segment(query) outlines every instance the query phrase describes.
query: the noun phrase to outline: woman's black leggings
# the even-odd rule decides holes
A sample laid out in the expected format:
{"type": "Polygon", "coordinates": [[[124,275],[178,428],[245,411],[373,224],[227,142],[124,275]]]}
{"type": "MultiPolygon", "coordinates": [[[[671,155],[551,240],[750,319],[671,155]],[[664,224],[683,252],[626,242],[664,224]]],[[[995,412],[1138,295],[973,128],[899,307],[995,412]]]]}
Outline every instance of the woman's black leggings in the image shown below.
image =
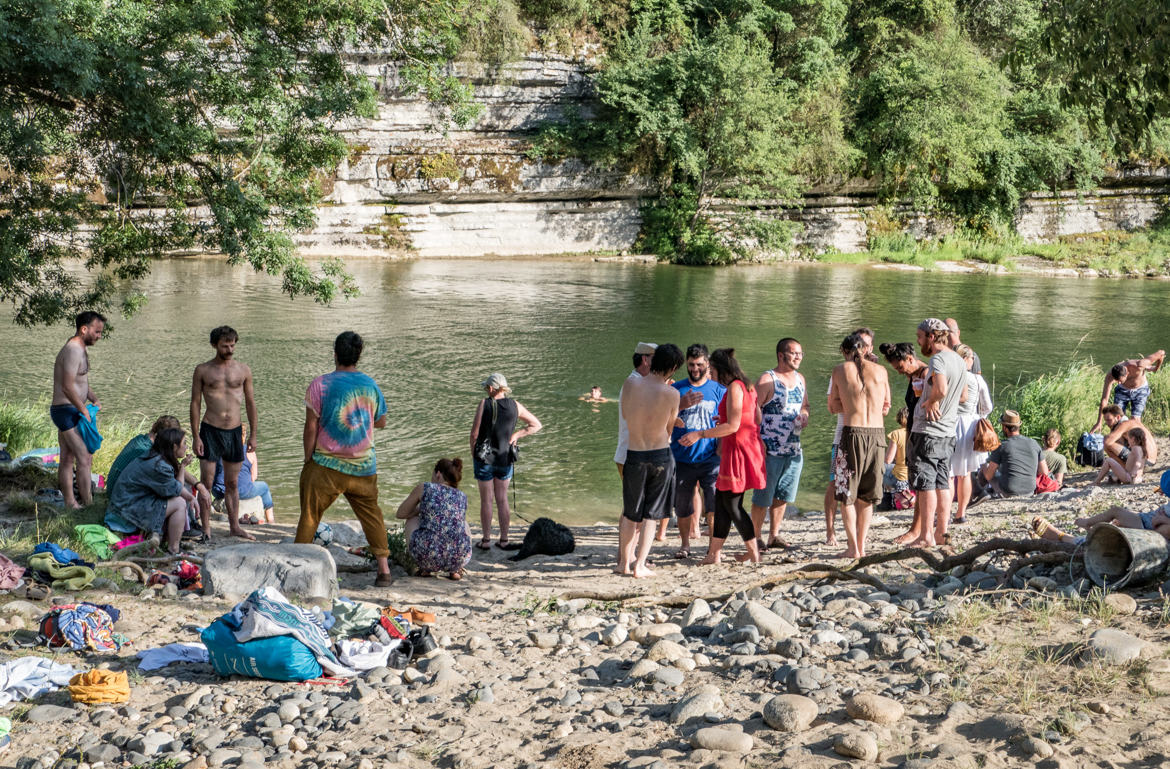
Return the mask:
{"type": "Polygon", "coordinates": [[[712,530],[712,537],[720,539],[727,539],[732,522],[746,543],[756,537],[754,525],[750,516],[743,507],[743,492],[737,493],[721,490],[716,490],[715,501],[714,520],[712,530]]]}

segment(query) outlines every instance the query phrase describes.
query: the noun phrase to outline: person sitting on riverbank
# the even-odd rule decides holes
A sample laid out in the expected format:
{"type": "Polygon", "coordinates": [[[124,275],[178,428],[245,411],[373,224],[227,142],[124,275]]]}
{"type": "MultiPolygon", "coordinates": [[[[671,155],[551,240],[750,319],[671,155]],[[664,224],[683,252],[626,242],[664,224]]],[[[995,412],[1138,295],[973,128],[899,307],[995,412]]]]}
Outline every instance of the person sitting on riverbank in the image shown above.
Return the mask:
{"type": "Polygon", "coordinates": [[[183,471],[181,462],[187,451],[186,437],[181,429],[166,428],[157,435],[153,445],[147,454],[131,461],[122,472],[110,500],[110,507],[115,514],[138,529],[164,536],[169,553],[177,554],[184,530],[188,527],[187,506],[196,498],[182,483],[183,471]]]}
{"type": "MultiPolygon", "coordinates": [[[[1120,506],[1113,506],[1099,514],[1080,518],[1075,521],[1076,525],[1088,531],[1102,523],[1109,523],[1122,528],[1142,529],[1157,531],[1170,541],[1170,501],[1146,513],[1138,513],[1120,506]]],[[[1033,534],[1037,537],[1072,544],[1083,544],[1085,536],[1074,536],[1059,529],[1043,517],[1037,516],[1032,519],[1031,526],[1033,534]]],[[[1170,469],[1162,473],[1159,483],[1159,493],[1170,498],[1170,469]]]]}
{"type": "Polygon", "coordinates": [[[1048,468],[1044,461],[1040,447],[1036,441],[1021,434],[1021,417],[1016,411],[1006,410],[1001,417],[1001,429],[1004,437],[999,447],[989,454],[988,460],[975,476],[976,491],[968,507],[973,507],[987,498],[1031,495],[1035,492],[1037,475],[1041,472],[1048,474],[1048,468]]]}
{"type": "Polygon", "coordinates": [[[1130,449],[1123,440],[1124,436],[1132,429],[1140,429],[1145,433],[1146,437],[1144,444],[1147,450],[1146,460],[1151,464],[1157,463],[1158,448],[1152,434],[1144,424],[1138,419],[1125,419],[1121,407],[1115,404],[1110,404],[1103,409],[1102,417],[1106,425],[1110,430],[1104,441],[1104,449],[1107,456],[1115,459],[1124,464],[1128,458],[1130,449]]]}
{"type": "Polygon", "coordinates": [[[1112,387],[1113,404],[1118,406],[1123,412],[1128,405],[1132,419],[1141,420],[1150,392],[1150,387],[1145,372],[1157,372],[1165,362],[1165,350],[1159,350],[1143,358],[1125,360],[1112,367],[1105,377],[1099,408],[1098,420],[1090,432],[1096,432],[1101,426],[1104,410],[1108,404],[1111,389],[1112,387]]]}
{"type": "Polygon", "coordinates": [[[417,576],[428,576],[433,573],[446,572],[453,581],[461,579],[472,552],[470,528],[466,520],[467,497],[458,487],[462,474],[462,460],[458,457],[451,459],[441,458],[434,467],[430,481],[416,486],[398,508],[396,518],[405,521],[405,538],[409,552],[419,568],[417,576]]]}
{"type": "MultiPolygon", "coordinates": [[[[240,522],[254,525],[262,523],[275,524],[274,505],[269,486],[266,482],[258,479],[258,459],[255,451],[246,451],[244,460],[241,464],[238,480],[239,499],[242,501],[259,497],[263,505],[263,519],[258,519],[255,515],[245,516],[240,514],[240,522]]],[[[218,501],[224,499],[226,494],[226,487],[224,481],[224,466],[222,461],[217,461],[212,493],[218,501]]]]}
{"type": "Polygon", "coordinates": [[[883,476],[883,503],[878,510],[906,510],[914,504],[915,494],[909,487],[909,473],[906,453],[907,431],[906,427],[909,419],[909,408],[903,407],[896,413],[896,420],[900,427],[886,434],[887,446],[884,462],[885,466],[883,476]]]}
{"type": "Polygon", "coordinates": [[[1042,455],[1049,470],[1050,477],[1057,485],[1057,490],[1063,487],[1064,477],[1068,470],[1068,459],[1056,450],[1062,440],[1062,434],[1055,428],[1049,428],[1044,435],[1042,455]]]}
{"type": "Polygon", "coordinates": [[[1136,484],[1141,482],[1152,442],[1148,436],[1148,431],[1136,426],[1122,435],[1122,441],[1127,450],[1125,463],[1110,456],[1106,457],[1093,485],[1101,485],[1108,481],[1123,484],[1136,484]]]}
{"type": "MultiPolygon", "coordinates": [[[[181,424],[176,416],[164,415],[156,419],[148,433],[137,435],[126,444],[112,463],[106,479],[106,491],[108,499],[112,499],[124,471],[133,461],[149,454],[156,438],[163,430],[170,429],[181,430],[181,424]]],[[[196,495],[198,517],[203,520],[205,511],[209,514],[211,503],[211,497],[208,489],[204,487],[200,480],[188,471],[182,462],[182,483],[196,495]]],[[[125,534],[131,534],[136,530],[135,525],[121,518],[110,505],[104,517],[104,524],[113,531],[125,534]]]]}

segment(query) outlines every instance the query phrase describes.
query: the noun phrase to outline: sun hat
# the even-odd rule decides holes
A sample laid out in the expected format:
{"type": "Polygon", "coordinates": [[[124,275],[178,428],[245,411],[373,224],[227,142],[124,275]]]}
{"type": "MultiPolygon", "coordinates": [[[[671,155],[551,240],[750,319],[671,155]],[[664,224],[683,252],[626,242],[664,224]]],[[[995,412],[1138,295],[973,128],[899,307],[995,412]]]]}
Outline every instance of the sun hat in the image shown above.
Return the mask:
{"type": "Polygon", "coordinates": [[[504,375],[497,372],[492,374],[482,382],[482,387],[490,389],[498,389],[509,393],[511,390],[504,375]]]}
{"type": "Polygon", "coordinates": [[[657,345],[653,343],[642,342],[638,342],[635,349],[634,353],[641,355],[653,355],[657,348],[657,345]]]}
{"type": "Polygon", "coordinates": [[[1021,427],[1021,418],[1018,412],[1011,410],[1005,410],[1001,416],[1000,423],[1005,426],[1016,427],[1021,427]]]}

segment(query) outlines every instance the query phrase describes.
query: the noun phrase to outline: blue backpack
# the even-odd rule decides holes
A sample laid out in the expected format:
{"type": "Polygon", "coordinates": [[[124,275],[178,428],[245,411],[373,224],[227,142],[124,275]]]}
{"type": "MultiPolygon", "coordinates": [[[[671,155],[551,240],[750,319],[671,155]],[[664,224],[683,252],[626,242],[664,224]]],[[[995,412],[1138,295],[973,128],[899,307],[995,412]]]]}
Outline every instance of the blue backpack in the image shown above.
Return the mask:
{"type": "Polygon", "coordinates": [[[1074,457],[1077,463],[1084,466],[1099,467],[1103,465],[1105,456],[1104,447],[1104,438],[1102,434],[1085,432],[1081,436],[1074,457]]]}
{"type": "Polygon", "coordinates": [[[214,621],[201,633],[201,639],[208,651],[211,663],[219,674],[225,676],[236,674],[265,679],[284,681],[303,681],[317,678],[322,675],[322,668],[308,646],[290,635],[284,635],[239,642],[231,629],[221,618],[214,621]]]}

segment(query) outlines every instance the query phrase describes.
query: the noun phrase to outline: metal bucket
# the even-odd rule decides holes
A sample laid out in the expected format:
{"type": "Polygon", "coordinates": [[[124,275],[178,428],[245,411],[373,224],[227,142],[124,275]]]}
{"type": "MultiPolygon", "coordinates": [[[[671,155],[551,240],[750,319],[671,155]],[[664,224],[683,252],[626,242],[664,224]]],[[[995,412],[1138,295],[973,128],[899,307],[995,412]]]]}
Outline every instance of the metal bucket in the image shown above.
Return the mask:
{"type": "Polygon", "coordinates": [[[1158,532],[1142,529],[1120,528],[1111,524],[1100,524],[1089,532],[1085,545],[1084,565],[1088,576],[1099,586],[1116,589],[1126,585],[1135,585],[1156,579],[1165,572],[1170,561],[1170,543],[1158,532]]]}

